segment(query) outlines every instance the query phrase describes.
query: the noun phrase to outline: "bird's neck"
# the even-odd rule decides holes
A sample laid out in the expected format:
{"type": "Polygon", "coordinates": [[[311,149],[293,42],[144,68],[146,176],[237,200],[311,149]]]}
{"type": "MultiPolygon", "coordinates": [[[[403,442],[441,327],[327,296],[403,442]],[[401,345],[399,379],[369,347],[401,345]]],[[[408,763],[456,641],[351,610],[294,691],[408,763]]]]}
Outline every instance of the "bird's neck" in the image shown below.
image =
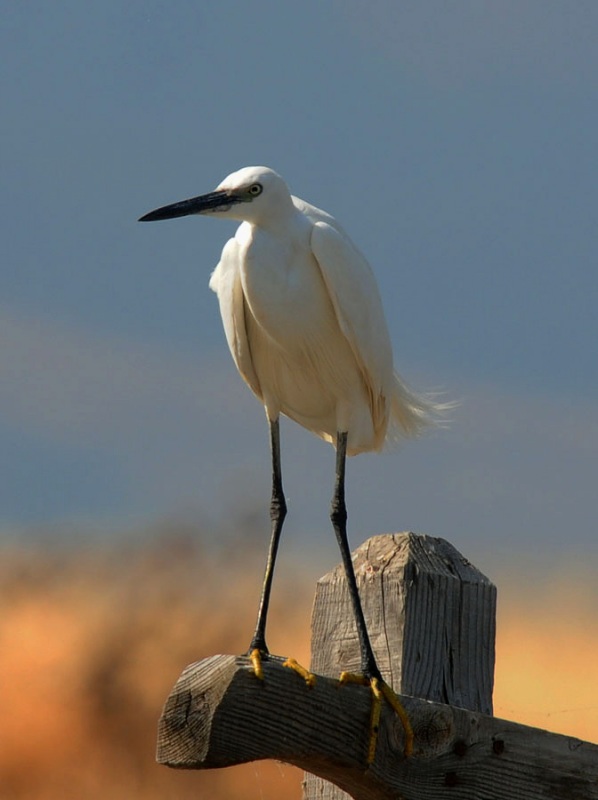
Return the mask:
{"type": "Polygon", "coordinates": [[[305,217],[292,205],[279,208],[274,210],[265,217],[249,223],[255,228],[268,233],[273,236],[282,238],[288,241],[298,238],[302,238],[304,231],[304,227],[305,217]]]}

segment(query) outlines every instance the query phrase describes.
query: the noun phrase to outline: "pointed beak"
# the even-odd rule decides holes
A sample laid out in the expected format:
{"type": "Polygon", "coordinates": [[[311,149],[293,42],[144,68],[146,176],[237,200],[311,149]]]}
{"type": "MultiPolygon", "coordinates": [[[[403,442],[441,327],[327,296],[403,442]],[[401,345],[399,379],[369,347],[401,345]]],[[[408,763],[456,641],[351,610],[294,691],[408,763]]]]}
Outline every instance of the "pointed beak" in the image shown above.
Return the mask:
{"type": "Polygon", "coordinates": [[[196,214],[201,214],[206,212],[223,211],[227,210],[234,204],[241,201],[241,199],[224,190],[219,190],[206,194],[185,200],[159,208],[148,213],[141,217],[138,221],[153,221],[162,220],[196,214]]]}

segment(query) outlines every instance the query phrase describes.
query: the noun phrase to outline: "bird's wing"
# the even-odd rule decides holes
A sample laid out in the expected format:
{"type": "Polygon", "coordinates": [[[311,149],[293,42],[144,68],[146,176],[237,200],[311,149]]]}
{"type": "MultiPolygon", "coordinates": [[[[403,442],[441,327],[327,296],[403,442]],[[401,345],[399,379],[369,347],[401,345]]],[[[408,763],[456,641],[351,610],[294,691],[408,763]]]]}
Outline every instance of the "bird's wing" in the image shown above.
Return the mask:
{"type": "Polygon", "coordinates": [[[261,399],[262,395],[260,384],[254,369],[247,334],[245,318],[245,301],[241,281],[239,263],[239,245],[235,238],[231,238],[224,247],[220,261],[211,275],[209,286],[217,294],[225,333],[229,348],[239,373],[257,396],[261,399]]]}
{"type": "Polygon", "coordinates": [[[368,263],[344,232],[335,226],[335,221],[331,218],[332,224],[322,220],[316,221],[313,227],[311,239],[312,252],[319,266],[331,299],[339,325],[355,356],[366,383],[375,395],[390,394],[393,378],[392,350],[380,296],[374,275],[368,263]]]}

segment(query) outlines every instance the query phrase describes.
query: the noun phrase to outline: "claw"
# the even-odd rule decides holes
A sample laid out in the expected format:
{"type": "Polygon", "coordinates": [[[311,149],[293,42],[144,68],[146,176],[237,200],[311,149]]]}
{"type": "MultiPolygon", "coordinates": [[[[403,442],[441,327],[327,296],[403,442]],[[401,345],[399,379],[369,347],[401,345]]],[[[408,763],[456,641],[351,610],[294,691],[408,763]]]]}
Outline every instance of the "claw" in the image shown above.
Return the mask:
{"type": "Polygon", "coordinates": [[[293,658],[288,658],[284,661],[283,666],[291,669],[303,678],[308,688],[313,688],[316,682],[316,676],[300,664],[293,658]]]}
{"type": "Polygon", "coordinates": [[[381,714],[383,695],[379,686],[379,682],[377,678],[372,678],[370,686],[373,694],[370,721],[370,737],[367,760],[368,765],[372,764],[375,758],[379,729],[379,723],[381,714]]]}
{"type": "Polygon", "coordinates": [[[383,698],[387,701],[399,718],[403,727],[405,734],[404,757],[408,757],[412,754],[414,737],[413,730],[408,716],[398,697],[389,685],[377,678],[368,679],[364,676],[342,671],[338,681],[342,685],[349,683],[370,687],[373,695],[370,719],[370,736],[368,748],[367,765],[373,764],[375,757],[383,698]]]}
{"type": "Polygon", "coordinates": [[[405,734],[404,756],[407,758],[413,753],[414,734],[412,726],[407,713],[393,689],[383,681],[380,681],[380,689],[383,696],[398,716],[402,724],[405,734]]]}

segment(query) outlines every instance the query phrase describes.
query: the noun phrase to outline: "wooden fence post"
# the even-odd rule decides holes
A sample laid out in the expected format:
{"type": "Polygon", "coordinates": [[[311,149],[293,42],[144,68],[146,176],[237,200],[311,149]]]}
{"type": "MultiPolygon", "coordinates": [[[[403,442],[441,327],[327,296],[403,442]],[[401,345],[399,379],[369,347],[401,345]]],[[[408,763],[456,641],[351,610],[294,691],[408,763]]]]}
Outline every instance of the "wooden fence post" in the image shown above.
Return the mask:
{"type": "MultiPolygon", "coordinates": [[[[383,679],[398,693],[491,714],[494,667],[496,592],[494,585],[446,540],[407,532],[372,537],[353,552],[353,561],[369,633],[383,679]]],[[[312,617],[312,672],[337,678],[342,670],[359,672],[359,645],[343,570],[341,564],[318,581],[312,617]]],[[[348,800],[349,796],[337,787],[307,772],[304,783],[304,800],[348,800]]]]}

